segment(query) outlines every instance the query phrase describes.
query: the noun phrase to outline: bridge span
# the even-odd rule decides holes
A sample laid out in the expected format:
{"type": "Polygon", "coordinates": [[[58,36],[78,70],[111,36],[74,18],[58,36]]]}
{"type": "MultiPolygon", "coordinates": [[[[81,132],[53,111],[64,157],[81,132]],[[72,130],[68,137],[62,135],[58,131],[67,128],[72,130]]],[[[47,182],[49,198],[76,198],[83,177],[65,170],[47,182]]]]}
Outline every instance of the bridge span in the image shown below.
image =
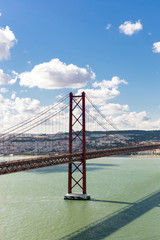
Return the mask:
{"type": "MultiPolygon", "coordinates": [[[[0,150],[3,154],[7,154],[10,150],[14,152],[15,148],[14,145],[14,141],[19,143],[19,137],[27,137],[26,139],[21,139],[27,142],[28,134],[27,136],[26,133],[39,132],[43,133],[45,127],[45,131],[50,130],[56,128],[56,134],[52,135],[52,139],[49,140],[52,143],[51,152],[55,152],[56,146],[58,150],[58,146],[63,143],[59,142],[57,146],[53,140],[56,139],[56,135],[60,132],[60,127],[63,121],[66,123],[68,119],[69,125],[69,129],[68,134],[69,138],[68,151],[64,148],[68,153],[57,155],[46,155],[26,158],[20,160],[0,162],[0,175],[45,167],[68,163],[68,192],[64,197],[64,199],[82,199],[86,200],[90,199],[90,195],[87,194],[86,187],[86,160],[103,157],[127,154],[132,153],[149,150],[152,150],[160,148],[160,144],[147,144],[141,145],[133,142],[131,146],[99,150],[87,151],[86,146],[86,112],[91,119],[90,119],[89,123],[96,123],[107,132],[109,130],[104,126],[109,124],[118,134],[115,135],[115,140],[119,142],[126,143],[128,137],[124,136],[117,127],[114,126],[110,121],[106,119],[102,112],[98,108],[83,91],[80,95],[75,95],[71,92],[69,95],[62,98],[59,102],[44,110],[27,120],[3,131],[0,136],[0,150]],[[86,109],[86,98],[90,107],[100,116],[103,121],[99,122],[98,118],[94,116],[91,112],[86,109]],[[78,141],[80,146],[77,148],[79,152],[73,152],[78,141]],[[63,113],[69,106],[69,120],[67,116],[65,112],[63,113]],[[77,192],[77,187],[79,187],[82,193],[74,193],[74,188],[77,192]],[[58,117],[59,126],[58,128],[56,116],[58,117]],[[42,123],[42,131],[38,128],[42,123]],[[69,98],[69,103],[64,102],[69,98]],[[78,175],[74,173],[78,171],[78,175]]],[[[27,145],[18,146],[22,152],[31,147],[32,151],[30,151],[35,153],[35,148],[27,144],[27,145]]],[[[37,155],[39,148],[40,150],[43,144],[39,144],[36,137],[31,144],[37,142],[37,155]]],[[[44,140],[45,146],[44,150],[48,151],[48,146],[44,140]]],[[[61,132],[67,133],[66,129],[61,132]]]]}
{"type": "MultiPolygon", "coordinates": [[[[0,163],[0,175],[2,175],[17,172],[45,167],[63,164],[71,162],[82,162],[83,160],[83,153],[81,152],[75,152],[77,153],[54,155],[50,156],[46,156],[30,158],[23,159],[19,160],[9,161],[5,161],[0,163]]],[[[86,160],[97,158],[127,154],[144,151],[149,150],[159,149],[160,148],[160,144],[149,144],[145,145],[139,145],[126,147],[107,149],[90,151],[86,152],[86,160]]]]}

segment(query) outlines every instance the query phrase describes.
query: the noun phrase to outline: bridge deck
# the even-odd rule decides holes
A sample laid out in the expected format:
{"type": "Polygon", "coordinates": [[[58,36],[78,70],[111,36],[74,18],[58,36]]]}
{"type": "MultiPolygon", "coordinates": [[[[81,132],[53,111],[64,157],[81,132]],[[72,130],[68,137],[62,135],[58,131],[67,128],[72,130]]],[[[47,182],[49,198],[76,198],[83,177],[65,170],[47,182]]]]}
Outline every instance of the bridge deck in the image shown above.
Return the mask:
{"type": "MultiPolygon", "coordinates": [[[[0,175],[8,174],[10,173],[23,171],[28,170],[45,167],[62,164],[67,163],[71,161],[75,162],[77,161],[81,161],[82,159],[82,155],[81,151],[76,153],[70,154],[63,154],[59,155],[47,156],[31,158],[24,159],[12,161],[8,161],[2,162],[0,164],[0,175]]],[[[152,150],[160,148],[160,144],[151,144],[147,145],[140,145],[127,147],[117,148],[99,150],[86,152],[86,159],[88,160],[90,159],[103,157],[108,156],[112,156],[125,154],[143,151],[150,150],[152,150]]]]}

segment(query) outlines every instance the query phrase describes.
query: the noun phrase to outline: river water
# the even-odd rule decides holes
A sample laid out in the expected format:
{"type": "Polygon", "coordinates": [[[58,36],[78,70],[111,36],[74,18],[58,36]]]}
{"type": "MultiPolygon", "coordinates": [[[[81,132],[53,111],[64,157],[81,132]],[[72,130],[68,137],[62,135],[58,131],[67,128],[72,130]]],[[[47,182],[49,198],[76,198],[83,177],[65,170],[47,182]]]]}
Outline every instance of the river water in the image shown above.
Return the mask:
{"type": "Polygon", "coordinates": [[[67,165],[63,165],[0,176],[0,240],[42,240],[73,239],[77,240],[84,239],[102,240],[100,239],[115,240],[160,240],[160,157],[109,157],[87,161],[87,193],[91,195],[91,200],[87,201],[69,200],[64,200],[63,197],[67,192],[67,165]]]}

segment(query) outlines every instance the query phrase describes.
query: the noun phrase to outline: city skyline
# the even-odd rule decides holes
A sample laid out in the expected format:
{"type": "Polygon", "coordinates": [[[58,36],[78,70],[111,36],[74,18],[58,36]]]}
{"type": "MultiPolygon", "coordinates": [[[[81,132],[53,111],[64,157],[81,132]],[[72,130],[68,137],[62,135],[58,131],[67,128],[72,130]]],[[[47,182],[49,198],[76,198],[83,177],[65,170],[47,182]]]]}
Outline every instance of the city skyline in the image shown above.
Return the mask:
{"type": "Polygon", "coordinates": [[[160,73],[159,69],[160,53],[159,13],[160,5],[157,1],[138,1],[120,1],[116,0],[112,1],[75,1],[71,0],[37,1],[2,0],[0,6],[0,101],[1,111],[0,121],[1,129],[7,128],[17,122],[21,122],[49,106],[71,91],[75,94],[85,91],[90,98],[96,103],[104,115],[116,126],[120,129],[135,129],[158,130],[160,123],[160,107],[158,89],[160,82],[160,73]]]}

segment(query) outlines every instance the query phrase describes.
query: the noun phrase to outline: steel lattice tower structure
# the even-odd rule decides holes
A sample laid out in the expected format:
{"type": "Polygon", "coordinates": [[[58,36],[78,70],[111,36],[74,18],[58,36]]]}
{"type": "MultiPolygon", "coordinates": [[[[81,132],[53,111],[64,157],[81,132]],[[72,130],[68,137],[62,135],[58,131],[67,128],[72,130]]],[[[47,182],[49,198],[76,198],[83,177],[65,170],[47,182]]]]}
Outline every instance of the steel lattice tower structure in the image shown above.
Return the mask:
{"type": "Polygon", "coordinates": [[[68,166],[68,194],[64,195],[64,199],[81,199],[86,200],[90,199],[90,194],[89,196],[86,192],[86,146],[85,125],[85,94],[83,91],[81,95],[74,95],[71,91],[70,96],[70,100],[69,121],[69,154],[73,154],[73,148],[76,141],[81,143],[82,149],[82,159],[76,164],[73,160],[71,155],[70,160],[68,166]],[[73,193],[73,188],[76,188],[77,186],[81,189],[82,193],[73,193]],[[80,176],[78,180],[74,176],[76,172],[78,172],[80,176]]]}

